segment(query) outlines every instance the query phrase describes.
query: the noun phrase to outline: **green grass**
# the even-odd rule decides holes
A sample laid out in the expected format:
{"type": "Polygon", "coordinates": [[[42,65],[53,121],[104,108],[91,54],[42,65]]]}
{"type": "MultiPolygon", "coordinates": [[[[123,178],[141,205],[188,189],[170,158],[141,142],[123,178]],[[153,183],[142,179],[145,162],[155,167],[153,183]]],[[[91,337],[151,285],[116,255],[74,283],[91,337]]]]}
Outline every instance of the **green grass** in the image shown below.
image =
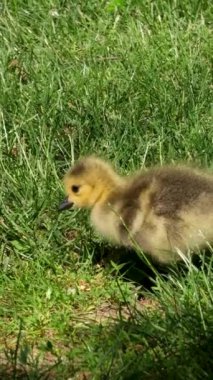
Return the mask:
{"type": "Polygon", "coordinates": [[[116,266],[94,264],[95,257],[109,251],[112,258],[114,250],[96,236],[90,227],[87,213],[80,211],[58,214],[57,207],[63,196],[61,178],[73,161],[82,155],[95,153],[111,160],[122,173],[157,163],[184,161],[211,168],[213,160],[213,136],[211,116],[212,87],[211,66],[212,39],[211,34],[211,19],[212,7],[209,1],[132,1],[128,0],[94,1],[36,1],[4,0],[0,5],[0,158],[1,180],[0,226],[1,240],[0,319],[0,379],[92,379],[96,380],[163,379],[210,379],[213,368],[210,349],[213,335],[212,265],[209,261],[198,270],[190,264],[188,273],[172,273],[167,281],[160,274],[150,292],[142,290],[146,302],[136,302],[137,287],[119,277],[116,266]],[[112,312],[111,320],[105,319],[116,306],[119,312],[112,312]]]}

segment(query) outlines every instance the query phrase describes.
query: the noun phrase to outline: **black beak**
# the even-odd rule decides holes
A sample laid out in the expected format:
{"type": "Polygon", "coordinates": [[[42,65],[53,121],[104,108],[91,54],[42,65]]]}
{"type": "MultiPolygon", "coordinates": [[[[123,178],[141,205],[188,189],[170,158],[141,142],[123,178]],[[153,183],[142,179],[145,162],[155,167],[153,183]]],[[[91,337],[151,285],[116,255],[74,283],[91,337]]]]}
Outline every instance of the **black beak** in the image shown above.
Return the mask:
{"type": "Polygon", "coordinates": [[[73,203],[68,200],[68,196],[67,198],[65,198],[63,202],[59,205],[59,211],[63,211],[69,209],[73,206],[73,203]]]}

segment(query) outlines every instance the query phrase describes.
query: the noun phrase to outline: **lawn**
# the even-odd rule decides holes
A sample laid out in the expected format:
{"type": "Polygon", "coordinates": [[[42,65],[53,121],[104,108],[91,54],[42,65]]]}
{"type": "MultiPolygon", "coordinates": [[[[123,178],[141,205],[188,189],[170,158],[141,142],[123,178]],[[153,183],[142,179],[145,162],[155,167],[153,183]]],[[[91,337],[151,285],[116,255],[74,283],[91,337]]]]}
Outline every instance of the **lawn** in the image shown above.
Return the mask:
{"type": "Polygon", "coordinates": [[[0,5],[0,163],[1,177],[0,230],[1,236],[0,317],[0,379],[116,380],[211,379],[213,368],[213,302],[212,259],[202,254],[199,267],[187,262],[185,268],[171,268],[162,272],[161,268],[144,265],[136,254],[112,247],[95,234],[89,223],[88,213],[84,211],[70,211],[58,214],[58,204],[63,198],[62,176],[79,156],[94,153],[112,161],[121,174],[129,173],[141,167],[174,162],[184,162],[213,169],[213,135],[211,115],[212,89],[211,59],[212,45],[211,28],[212,6],[210,1],[120,0],[103,1],[31,0],[3,0],[0,5]]]}

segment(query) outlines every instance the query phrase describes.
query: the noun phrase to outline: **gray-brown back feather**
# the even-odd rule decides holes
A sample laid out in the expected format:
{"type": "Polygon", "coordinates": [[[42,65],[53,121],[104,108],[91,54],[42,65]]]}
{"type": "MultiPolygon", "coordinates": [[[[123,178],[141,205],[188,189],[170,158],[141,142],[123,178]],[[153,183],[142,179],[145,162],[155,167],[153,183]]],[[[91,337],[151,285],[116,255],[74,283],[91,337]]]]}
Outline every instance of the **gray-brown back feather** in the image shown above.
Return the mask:
{"type": "Polygon", "coordinates": [[[161,215],[171,217],[176,217],[179,210],[185,207],[193,205],[200,196],[206,194],[206,195],[211,194],[213,195],[213,177],[211,179],[204,175],[193,171],[187,168],[168,168],[162,169],[156,174],[157,181],[158,179],[159,189],[152,196],[152,205],[155,211],[156,215],[161,215]]]}
{"type": "MultiPolygon", "coordinates": [[[[141,206],[141,198],[145,192],[150,190],[149,199],[149,208],[153,210],[156,215],[174,219],[178,219],[178,213],[183,208],[194,204],[200,195],[206,195],[211,194],[213,197],[213,177],[208,177],[204,174],[195,172],[193,169],[187,168],[179,168],[166,167],[162,168],[151,169],[147,172],[141,173],[132,179],[129,185],[124,190],[122,196],[121,216],[126,226],[131,229],[131,226],[137,213],[141,206]]],[[[122,223],[120,228],[121,232],[127,230],[122,223]]]]}

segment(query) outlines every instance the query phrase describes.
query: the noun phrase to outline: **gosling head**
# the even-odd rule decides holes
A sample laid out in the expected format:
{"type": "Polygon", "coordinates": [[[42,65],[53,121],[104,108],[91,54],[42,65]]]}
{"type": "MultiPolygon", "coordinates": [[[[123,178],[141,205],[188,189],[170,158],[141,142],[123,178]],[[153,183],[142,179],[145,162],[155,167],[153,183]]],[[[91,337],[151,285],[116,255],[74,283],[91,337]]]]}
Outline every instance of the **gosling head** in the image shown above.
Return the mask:
{"type": "Polygon", "coordinates": [[[99,158],[93,157],[86,157],[75,164],[73,168],[70,169],[64,178],[64,182],[65,192],[67,196],[65,200],[64,200],[59,207],[60,211],[68,209],[74,205],[79,208],[93,208],[97,204],[106,203],[110,196],[122,184],[122,180],[115,172],[109,164],[99,158]]]}

